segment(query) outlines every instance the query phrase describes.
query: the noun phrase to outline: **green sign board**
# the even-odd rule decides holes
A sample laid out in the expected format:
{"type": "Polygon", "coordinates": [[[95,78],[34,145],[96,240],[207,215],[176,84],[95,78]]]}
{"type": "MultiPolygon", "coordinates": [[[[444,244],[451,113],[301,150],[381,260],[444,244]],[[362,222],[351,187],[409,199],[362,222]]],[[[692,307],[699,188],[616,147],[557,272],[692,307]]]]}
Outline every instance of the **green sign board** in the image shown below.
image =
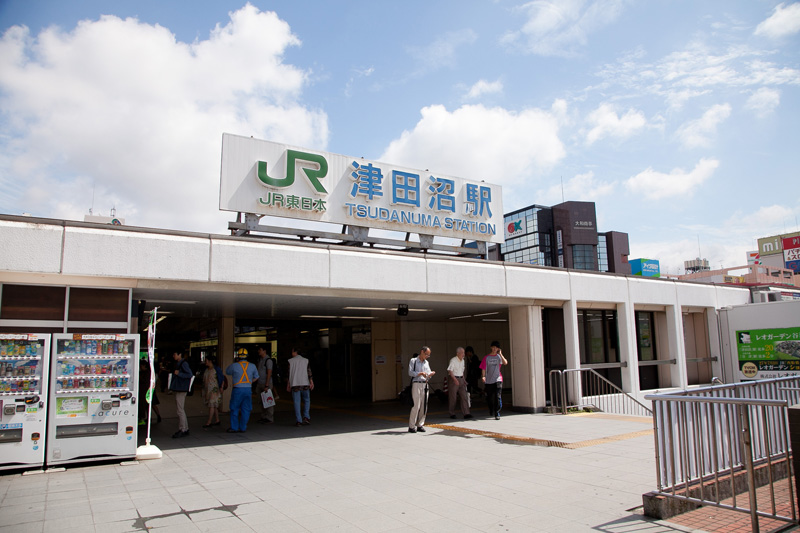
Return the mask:
{"type": "Polygon", "coordinates": [[[757,329],[737,331],[737,347],[741,379],[764,379],[792,375],[800,373],[800,326],[791,328],[757,329]]]}

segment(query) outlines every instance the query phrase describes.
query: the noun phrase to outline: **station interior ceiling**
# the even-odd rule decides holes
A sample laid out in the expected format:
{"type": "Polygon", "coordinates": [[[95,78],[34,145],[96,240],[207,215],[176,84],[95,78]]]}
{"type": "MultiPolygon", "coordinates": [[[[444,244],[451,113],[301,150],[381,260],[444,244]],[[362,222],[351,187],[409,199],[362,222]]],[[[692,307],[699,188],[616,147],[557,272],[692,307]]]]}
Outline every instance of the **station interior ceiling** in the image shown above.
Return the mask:
{"type": "Polygon", "coordinates": [[[356,295],[342,297],[305,294],[261,294],[249,292],[219,292],[199,290],[151,289],[140,289],[133,290],[133,300],[143,302],[145,314],[158,307],[158,315],[173,323],[206,323],[210,324],[221,317],[233,317],[238,320],[245,319],[303,322],[336,321],[343,323],[363,324],[374,321],[423,321],[434,322],[457,321],[487,321],[508,322],[508,304],[483,300],[479,297],[455,299],[440,301],[434,299],[420,300],[411,300],[396,296],[356,295]],[[400,315],[397,309],[404,305],[408,307],[408,315],[400,315]]]}

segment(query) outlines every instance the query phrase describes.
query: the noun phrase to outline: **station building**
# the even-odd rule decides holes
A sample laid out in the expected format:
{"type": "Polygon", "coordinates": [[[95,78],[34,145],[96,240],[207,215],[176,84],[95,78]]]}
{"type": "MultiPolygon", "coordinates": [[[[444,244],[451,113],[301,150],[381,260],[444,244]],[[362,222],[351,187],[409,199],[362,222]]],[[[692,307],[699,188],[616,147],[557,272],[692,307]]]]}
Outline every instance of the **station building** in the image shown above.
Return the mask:
{"type": "Polygon", "coordinates": [[[626,274],[631,274],[631,267],[628,261],[629,251],[628,234],[616,231],[598,232],[595,202],[568,201],[549,207],[535,204],[504,215],[505,241],[500,247],[501,256],[506,261],[537,265],[626,274]]]}
{"type": "Polygon", "coordinates": [[[499,340],[510,365],[503,371],[512,409],[531,413],[546,408],[548,373],[553,369],[596,368],[631,395],[641,398],[648,392],[708,383],[722,371],[717,311],[750,302],[747,288],[638,277],[629,275],[485,259],[488,242],[503,242],[503,219],[500,188],[369,162],[224,135],[220,208],[240,213],[230,225],[231,234],[211,234],[6,215],[0,215],[0,332],[143,333],[145,317],[158,307],[156,346],[160,353],[191,347],[193,358],[216,353],[224,366],[233,360],[234,348],[268,343],[282,365],[296,347],[313,362],[317,391],[368,403],[395,399],[409,380],[406,365],[423,344],[432,348],[433,388],[442,388],[447,364],[459,346],[473,346],[479,357],[488,352],[491,341],[499,340]],[[294,231],[295,238],[256,235],[261,215],[276,209],[296,218],[341,223],[349,228],[336,239],[329,234],[294,231]],[[397,231],[405,223],[421,235],[415,243],[407,238],[392,250],[388,239],[369,238],[366,226],[397,231]],[[441,231],[463,242],[440,254],[430,234],[441,231]],[[460,257],[466,241],[483,241],[477,249],[485,258],[460,257]]]}
{"type": "Polygon", "coordinates": [[[394,399],[408,379],[405,369],[411,356],[423,345],[431,346],[439,388],[448,362],[458,346],[472,345],[479,355],[486,353],[492,340],[500,340],[510,361],[507,379],[515,409],[537,412],[546,406],[546,373],[555,368],[603,367],[629,393],[707,383],[721,371],[717,309],[749,302],[749,290],[742,288],[435,255],[253,237],[205,234],[0,215],[0,332],[142,332],[141,314],[157,306],[162,318],[157,339],[182,339],[220,354],[223,364],[231,360],[236,345],[270,341],[283,362],[294,345],[313,358],[318,385],[334,394],[352,396],[368,402],[394,399]],[[409,306],[406,317],[396,314],[400,304],[409,306]]]}

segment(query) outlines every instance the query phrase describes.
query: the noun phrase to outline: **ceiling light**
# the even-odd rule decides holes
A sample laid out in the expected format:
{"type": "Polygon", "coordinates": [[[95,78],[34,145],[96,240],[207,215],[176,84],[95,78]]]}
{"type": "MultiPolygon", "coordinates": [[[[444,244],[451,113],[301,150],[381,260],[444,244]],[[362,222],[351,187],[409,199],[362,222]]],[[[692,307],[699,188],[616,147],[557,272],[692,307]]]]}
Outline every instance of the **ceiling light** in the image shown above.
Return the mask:
{"type": "Polygon", "coordinates": [[[379,307],[365,307],[347,306],[349,307],[345,307],[342,309],[349,310],[356,310],[377,311],[385,311],[390,310],[390,309],[379,307]]]}
{"type": "Polygon", "coordinates": [[[418,308],[410,308],[409,311],[420,312],[428,312],[433,311],[432,309],[418,308]]]}
{"type": "Polygon", "coordinates": [[[488,313],[476,314],[472,316],[479,317],[486,316],[495,315],[499,314],[499,312],[490,312],[488,313]]]}
{"type": "Polygon", "coordinates": [[[489,322],[507,322],[507,319],[482,319],[482,321],[489,322]]]}
{"type": "Polygon", "coordinates": [[[334,319],[339,318],[338,316],[320,315],[300,315],[300,318],[308,318],[329,319],[334,319]]]}
{"type": "Polygon", "coordinates": [[[368,316],[342,316],[338,318],[349,320],[370,320],[374,319],[374,317],[368,316]]]}
{"type": "Polygon", "coordinates": [[[462,316],[450,317],[450,320],[454,320],[467,318],[471,318],[473,316],[471,315],[464,315],[466,316],[462,316]]]}
{"type": "Polygon", "coordinates": [[[198,301],[180,300],[153,300],[144,298],[140,299],[148,303],[167,304],[176,304],[189,305],[193,305],[198,303],[198,301]]]}

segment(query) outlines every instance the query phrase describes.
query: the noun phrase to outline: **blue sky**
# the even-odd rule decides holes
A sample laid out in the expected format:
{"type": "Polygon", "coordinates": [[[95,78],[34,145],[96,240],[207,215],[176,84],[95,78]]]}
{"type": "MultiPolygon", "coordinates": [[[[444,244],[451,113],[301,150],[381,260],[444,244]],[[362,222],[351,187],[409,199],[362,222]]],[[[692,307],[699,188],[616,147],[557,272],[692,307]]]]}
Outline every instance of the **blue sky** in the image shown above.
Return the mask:
{"type": "Polygon", "coordinates": [[[81,220],[93,204],[95,214],[107,214],[112,205],[132,225],[224,233],[232,214],[218,211],[221,133],[227,132],[500,184],[505,213],[535,203],[549,205],[565,200],[596,201],[600,231],[617,230],[630,234],[631,256],[660,259],[663,273],[683,273],[683,261],[702,255],[715,267],[743,265],[757,238],[800,229],[800,153],[797,130],[800,113],[800,3],[753,0],[742,1],[622,0],[377,2],[85,1],[80,2],[1,0],[0,9],[0,212],[81,220]]]}

